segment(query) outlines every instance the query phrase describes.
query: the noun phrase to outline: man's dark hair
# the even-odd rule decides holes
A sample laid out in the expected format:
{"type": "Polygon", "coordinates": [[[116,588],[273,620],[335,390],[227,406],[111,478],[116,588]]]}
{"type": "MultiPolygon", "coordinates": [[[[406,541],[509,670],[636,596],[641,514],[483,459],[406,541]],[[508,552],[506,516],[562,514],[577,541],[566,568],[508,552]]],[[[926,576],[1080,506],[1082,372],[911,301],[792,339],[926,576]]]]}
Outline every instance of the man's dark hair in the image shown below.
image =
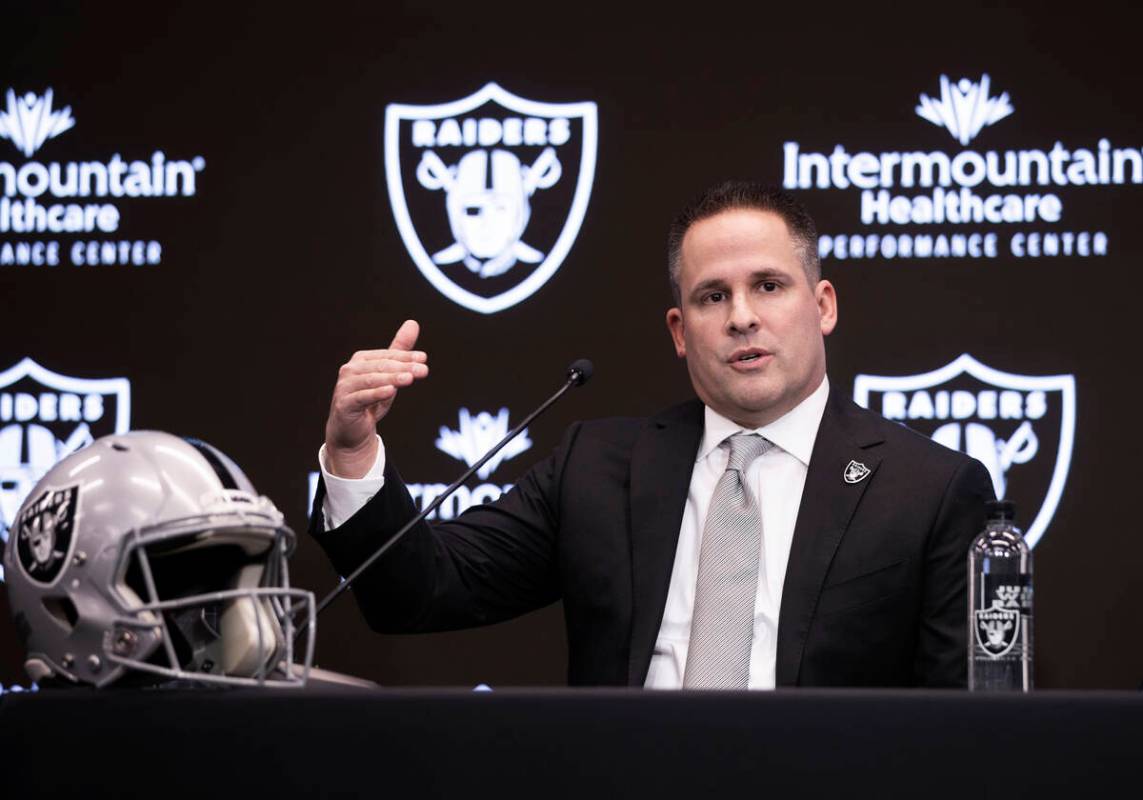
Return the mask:
{"type": "Polygon", "coordinates": [[[816,226],[808,212],[800,202],[787,192],[752,181],[730,180],[708,189],[687,205],[672,222],[668,235],[668,273],[672,291],[676,304],[681,303],[679,277],[682,244],[686,233],[695,223],[729,210],[747,209],[771,212],[782,218],[794,243],[811,288],[821,279],[821,270],[816,226]]]}

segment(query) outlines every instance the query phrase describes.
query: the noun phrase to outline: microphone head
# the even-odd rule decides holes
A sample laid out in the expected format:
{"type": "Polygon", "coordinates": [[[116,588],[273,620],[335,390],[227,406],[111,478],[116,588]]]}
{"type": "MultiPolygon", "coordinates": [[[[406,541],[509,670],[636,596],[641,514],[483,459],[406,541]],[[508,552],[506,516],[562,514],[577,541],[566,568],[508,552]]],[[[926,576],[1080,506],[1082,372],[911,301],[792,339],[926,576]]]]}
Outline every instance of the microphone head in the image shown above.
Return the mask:
{"type": "Polygon", "coordinates": [[[587,359],[578,359],[569,366],[567,372],[567,379],[576,386],[582,386],[590,379],[593,373],[593,365],[591,361],[587,359]]]}

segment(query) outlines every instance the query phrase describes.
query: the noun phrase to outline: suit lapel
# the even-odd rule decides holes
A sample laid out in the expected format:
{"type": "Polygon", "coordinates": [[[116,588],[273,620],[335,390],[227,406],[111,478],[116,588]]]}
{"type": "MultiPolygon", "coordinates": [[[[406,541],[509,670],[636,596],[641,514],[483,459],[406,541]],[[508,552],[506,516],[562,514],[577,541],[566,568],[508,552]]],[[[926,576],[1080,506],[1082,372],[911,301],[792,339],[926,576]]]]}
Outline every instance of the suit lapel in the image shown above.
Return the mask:
{"type": "Polygon", "coordinates": [[[633,604],[628,679],[629,685],[642,685],[648,669],[655,640],[662,622],[684,509],[703,428],[703,405],[694,401],[675,408],[652,420],[635,443],[632,453],[630,475],[630,515],[633,604]]]}
{"type": "MultiPolygon", "coordinates": [[[[865,490],[875,480],[880,458],[874,446],[883,439],[867,425],[854,405],[835,391],[831,391],[813,449],[797,518],[781,601],[778,630],[776,680],[778,686],[796,685],[807,635],[830,564],[865,490]],[[851,460],[870,470],[865,477],[851,484],[844,477],[851,460]]],[[[858,469],[851,479],[862,473],[858,469]]]]}

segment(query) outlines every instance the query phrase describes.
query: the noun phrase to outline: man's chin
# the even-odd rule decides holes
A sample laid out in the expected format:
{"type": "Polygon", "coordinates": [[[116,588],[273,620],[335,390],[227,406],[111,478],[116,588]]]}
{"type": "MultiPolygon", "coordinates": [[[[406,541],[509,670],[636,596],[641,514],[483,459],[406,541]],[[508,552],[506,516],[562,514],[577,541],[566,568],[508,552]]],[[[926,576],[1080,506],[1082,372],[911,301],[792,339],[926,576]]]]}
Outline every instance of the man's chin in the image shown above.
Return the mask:
{"type": "Polygon", "coordinates": [[[788,409],[783,408],[779,397],[767,396],[750,395],[752,396],[731,398],[717,406],[710,403],[711,408],[723,416],[745,427],[756,428],[769,423],[783,415],[788,409]]]}

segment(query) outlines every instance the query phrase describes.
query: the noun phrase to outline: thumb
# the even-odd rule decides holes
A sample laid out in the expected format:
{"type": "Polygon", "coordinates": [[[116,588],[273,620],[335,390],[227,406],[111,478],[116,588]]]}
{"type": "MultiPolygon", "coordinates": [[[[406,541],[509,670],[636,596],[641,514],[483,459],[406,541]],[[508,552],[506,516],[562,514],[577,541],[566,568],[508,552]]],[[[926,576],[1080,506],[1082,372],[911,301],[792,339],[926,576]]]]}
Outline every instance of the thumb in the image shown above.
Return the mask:
{"type": "Polygon", "coordinates": [[[390,349],[408,351],[413,349],[419,335],[419,324],[414,320],[406,320],[398,330],[391,343],[390,349]]]}

